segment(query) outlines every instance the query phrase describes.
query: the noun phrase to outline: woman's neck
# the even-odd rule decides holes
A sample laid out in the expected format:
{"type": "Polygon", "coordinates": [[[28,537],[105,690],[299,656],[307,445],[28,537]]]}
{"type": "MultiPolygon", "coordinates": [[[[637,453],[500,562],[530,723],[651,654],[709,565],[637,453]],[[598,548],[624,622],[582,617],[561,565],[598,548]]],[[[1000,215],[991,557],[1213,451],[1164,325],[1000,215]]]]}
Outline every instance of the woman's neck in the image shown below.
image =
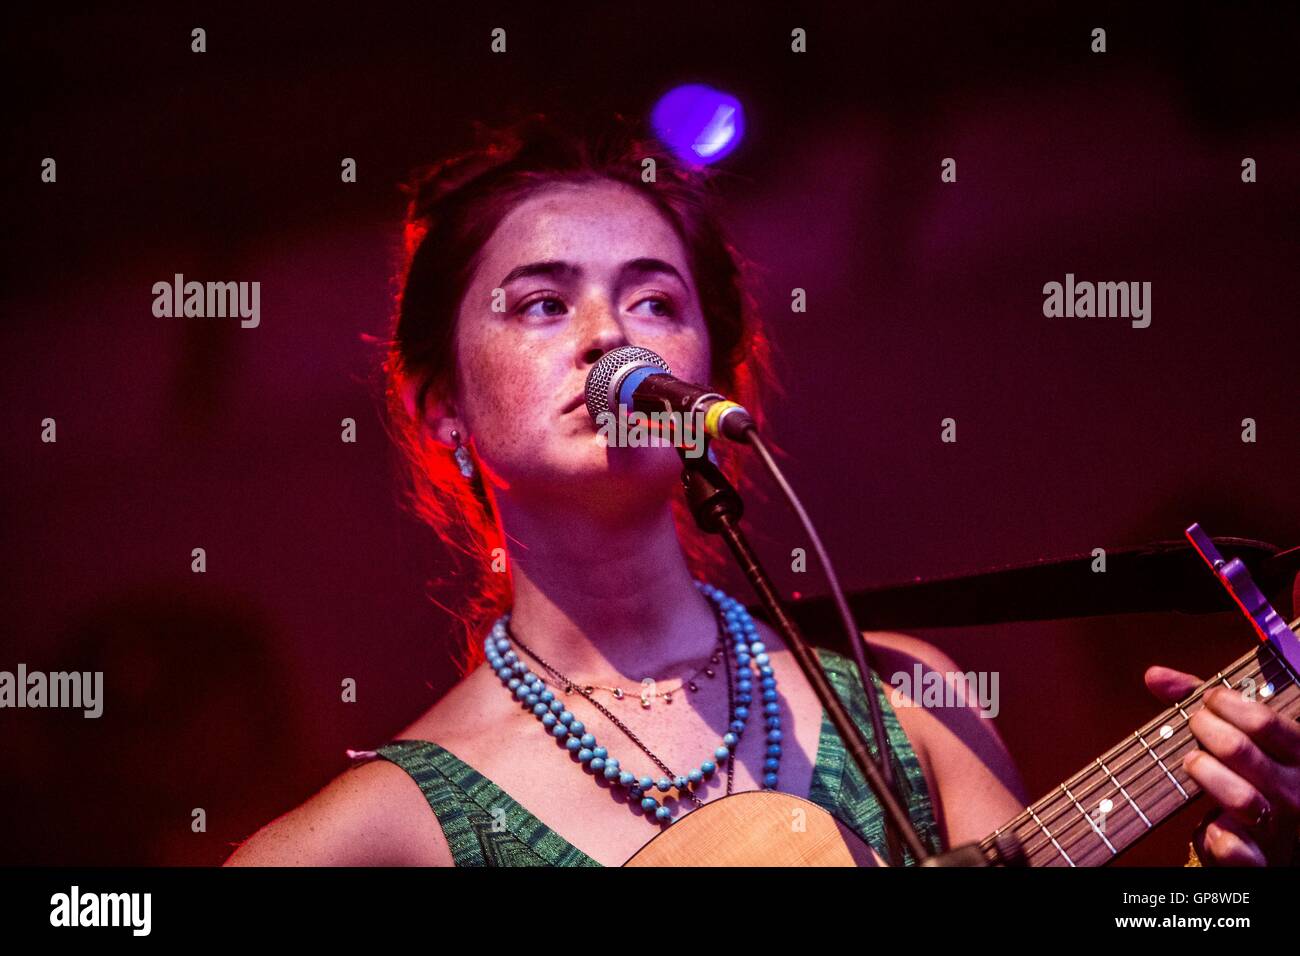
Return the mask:
{"type": "Polygon", "coordinates": [[[517,637],[544,660],[575,681],[663,679],[673,677],[710,655],[717,646],[717,624],[710,602],[696,590],[679,541],[670,508],[647,509],[650,513],[628,520],[630,509],[623,509],[617,520],[604,519],[578,509],[562,514],[547,506],[544,516],[501,500],[499,505],[508,544],[514,590],[511,626],[517,637]]]}

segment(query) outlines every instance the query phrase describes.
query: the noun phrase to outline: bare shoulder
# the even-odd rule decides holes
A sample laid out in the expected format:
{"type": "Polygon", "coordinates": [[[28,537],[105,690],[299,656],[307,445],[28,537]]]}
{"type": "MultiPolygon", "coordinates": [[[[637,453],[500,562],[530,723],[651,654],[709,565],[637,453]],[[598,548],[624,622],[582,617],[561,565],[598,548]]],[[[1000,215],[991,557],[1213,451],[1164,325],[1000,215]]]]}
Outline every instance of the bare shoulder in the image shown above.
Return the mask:
{"type": "Polygon", "coordinates": [[[464,756],[475,750],[479,739],[473,728],[497,725],[503,715],[515,711],[510,696],[501,694],[499,677],[485,664],[481,664],[466,675],[421,716],[397,734],[398,738],[433,741],[464,756]]]}
{"type": "Polygon", "coordinates": [[[911,676],[917,663],[922,664],[923,672],[930,670],[946,673],[956,673],[962,670],[950,656],[932,643],[910,635],[893,632],[874,631],[862,633],[864,640],[871,650],[880,671],[881,680],[887,684],[894,675],[905,673],[911,676]]]}
{"type": "MultiPolygon", "coordinates": [[[[944,671],[956,666],[940,649],[921,639],[893,632],[863,632],[863,638],[869,649],[870,663],[887,690],[895,685],[897,674],[911,675],[919,662],[926,669],[944,671]]],[[[928,780],[935,781],[930,748],[937,746],[933,723],[924,719],[895,692],[889,695],[900,724],[912,744],[928,780]]]]}
{"type": "Polygon", "coordinates": [[[996,770],[1015,769],[993,722],[998,712],[998,684],[993,682],[992,676],[969,672],[938,647],[919,638],[892,632],[864,632],[863,636],[871,651],[882,682],[904,730],[924,749],[931,762],[963,756],[958,751],[969,752],[996,770]],[[963,681],[957,674],[975,677],[958,694],[954,685],[963,681]]]}
{"type": "MultiPolygon", "coordinates": [[[[449,866],[455,864],[442,829],[419,785],[402,768],[385,759],[377,758],[348,768],[308,800],[263,827],[238,847],[225,863],[229,866],[332,866],[397,865],[449,866]]],[[[477,686],[484,680],[486,668],[480,667],[464,678],[415,721],[393,736],[398,739],[430,740],[453,749],[471,750],[465,728],[481,725],[473,716],[492,696],[477,693],[477,686]]]]}
{"type": "Polygon", "coordinates": [[[891,632],[863,632],[899,722],[917,752],[935,800],[936,812],[949,845],[981,838],[1022,810],[1025,804],[1024,788],[1014,763],[993,722],[1001,706],[997,675],[967,671],[937,646],[915,637],[891,632]]]}
{"type": "Polygon", "coordinates": [[[239,846],[226,862],[225,866],[353,866],[452,865],[451,854],[436,819],[418,786],[403,769],[380,757],[344,771],[311,798],[261,828],[239,846]]]}

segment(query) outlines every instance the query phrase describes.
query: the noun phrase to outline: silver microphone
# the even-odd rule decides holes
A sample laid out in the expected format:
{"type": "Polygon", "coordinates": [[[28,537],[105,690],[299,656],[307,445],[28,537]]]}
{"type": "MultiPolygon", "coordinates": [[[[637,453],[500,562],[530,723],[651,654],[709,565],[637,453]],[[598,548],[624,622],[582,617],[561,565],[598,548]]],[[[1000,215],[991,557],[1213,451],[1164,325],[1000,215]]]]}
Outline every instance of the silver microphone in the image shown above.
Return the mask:
{"type": "Polygon", "coordinates": [[[667,412],[684,416],[702,415],[705,433],[712,437],[744,442],[748,431],[756,427],[753,418],[745,408],[710,388],[685,382],[675,377],[664,359],[651,350],[636,346],[626,346],[612,350],[601,357],[589,372],[585,389],[587,410],[594,423],[600,425],[600,415],[617,413],[620,406],[647,413],[667,412]]]}

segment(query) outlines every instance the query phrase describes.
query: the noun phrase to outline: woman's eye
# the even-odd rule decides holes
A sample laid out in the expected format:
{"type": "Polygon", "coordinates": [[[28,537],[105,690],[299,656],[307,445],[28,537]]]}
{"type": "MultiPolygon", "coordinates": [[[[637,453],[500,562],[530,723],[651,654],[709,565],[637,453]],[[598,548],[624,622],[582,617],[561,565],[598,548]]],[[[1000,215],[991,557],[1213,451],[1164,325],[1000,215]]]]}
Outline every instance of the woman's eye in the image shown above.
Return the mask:
{"type": "MultiPolygon", "coordinates": [[[[523,318],[543,320],[558,317],[567,313],[567,309],[562,299],[553,295],[545,295],[520,304],[516,309],[517,314],[523,318]]],[[[659,295],[645,297],[632,306],[633,311],[639,310],[639,314],[659,318],[675,318],[676,312],[672,303],[668,298],[659,295]]]]}
{"type": "Polygon", "coordinates": [[[675,311],[670,300],[659,296],[652,296],[644,299],[637,303],[633,308],[647,305],[651,306],[650,311],[641,313],[657,317],[670,318],[675,316],[675,311]]]}
{"type": "Polygon", "coordinates": [[[559,298],[552,296],[545,296],[531,301],[520,306],[518,310],[520,315],[529,318],[551,318],[564,314],[564,304],[559,298]],[[556,308],[546,308],[552,305],[556,308]]]}

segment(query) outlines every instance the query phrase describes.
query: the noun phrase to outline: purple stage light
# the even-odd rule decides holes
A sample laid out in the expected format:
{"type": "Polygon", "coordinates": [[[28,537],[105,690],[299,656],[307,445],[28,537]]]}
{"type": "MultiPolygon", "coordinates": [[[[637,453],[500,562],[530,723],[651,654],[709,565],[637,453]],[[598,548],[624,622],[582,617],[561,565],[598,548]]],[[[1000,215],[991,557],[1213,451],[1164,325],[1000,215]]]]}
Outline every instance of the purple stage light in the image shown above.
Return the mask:
{"type": "Polygon", "coordinates": [[[739,99],[703,84],[690,84],[673,89],[663,96],[654,107],[651,118],[655,131],[666,146],[685,161],[698,165],[711,164],[730,154],[740,142],[744,131],[744,115],[739,99]]]}

